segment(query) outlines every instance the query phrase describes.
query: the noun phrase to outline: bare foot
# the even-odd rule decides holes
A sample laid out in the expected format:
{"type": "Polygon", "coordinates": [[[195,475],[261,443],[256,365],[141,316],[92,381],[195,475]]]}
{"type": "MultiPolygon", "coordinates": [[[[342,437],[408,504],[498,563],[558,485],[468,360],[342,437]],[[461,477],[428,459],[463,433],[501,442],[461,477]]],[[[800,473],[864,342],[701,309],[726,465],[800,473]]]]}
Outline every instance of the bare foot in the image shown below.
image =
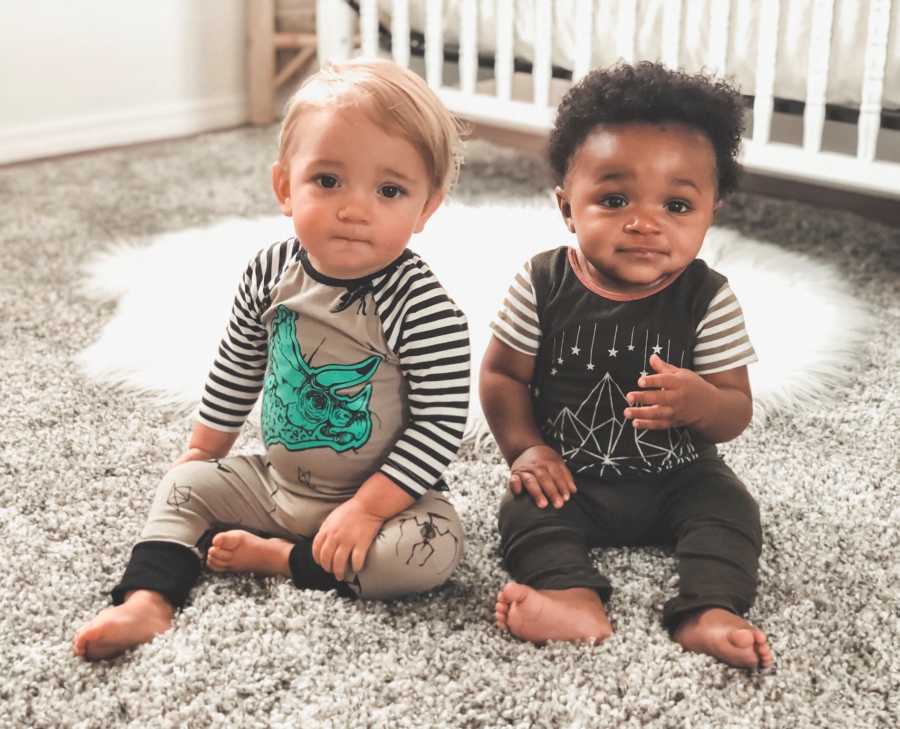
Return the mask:
{"type": "Polygon", "coordinates": [[[214,536],[207,554],[207,565],[214,571],[248,572],[265,575],[279,575],[290,576],[289,555],[294,545],[290,542],[277,538],[263,538],[242,530],[232,530],[219,533],[214,536]]]}
{"type": "Polygon", "coordinates": [[[540,643],[550,640],[601,642],[613,633],[602,602],[595,591],[587,588],[574,588],[562,590],[539,590],[514,582],[508,582],[498,594],[495,609],[496,625],[502,630],[508,630],[514,635],[524,640],[540,643]]]}
{"type": "Polygon", "coordinates": [[[136,590],[127,596],[125,602],[120,605],[104,609],[92,620],[79,629],[73,639],[73,654],[87,660],[96,660],[115,656],[136,645],[151,641],[155,636],[168,630],[171,626],[174,609],[168,601],[159,593],[148,590],[136,590]]]}
{"type": "Polygon", "coordinates": [[[720,608],[709,608],[698,612],[684,619],[674,632],[673,637],[685,650],[707,654],[736,667],[767,669],[774,665],[774,656],[762,631],[756,628],[739,616],[720,608]]]}

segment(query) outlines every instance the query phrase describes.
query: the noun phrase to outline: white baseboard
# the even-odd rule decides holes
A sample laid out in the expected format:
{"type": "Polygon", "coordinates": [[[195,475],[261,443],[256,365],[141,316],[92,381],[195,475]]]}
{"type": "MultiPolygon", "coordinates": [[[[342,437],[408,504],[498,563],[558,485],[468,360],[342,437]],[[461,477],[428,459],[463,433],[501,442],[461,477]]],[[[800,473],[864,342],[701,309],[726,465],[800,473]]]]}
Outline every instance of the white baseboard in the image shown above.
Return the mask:
{"type": "Polygon", "coordinates": [[[243,94],[140,109],[132,111],[85,116],[54,122],[0,129],[0,164],[181,136],[244,124],[247,119],[247,101],[243,94]]]}

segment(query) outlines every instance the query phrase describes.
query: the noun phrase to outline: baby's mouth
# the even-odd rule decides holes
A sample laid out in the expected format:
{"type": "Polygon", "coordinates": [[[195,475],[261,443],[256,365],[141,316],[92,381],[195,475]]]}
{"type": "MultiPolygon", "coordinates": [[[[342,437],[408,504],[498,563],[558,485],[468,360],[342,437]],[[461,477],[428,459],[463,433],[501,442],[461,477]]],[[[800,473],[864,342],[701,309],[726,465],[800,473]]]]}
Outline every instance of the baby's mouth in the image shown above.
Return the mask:
{"type": "Polygon", "coordinates": [[[630,256],[647,259],[664,256],[665,252],[661,250],[647,247],[624,247],[619,249],[618,248],[619,253],[630,256]]]}

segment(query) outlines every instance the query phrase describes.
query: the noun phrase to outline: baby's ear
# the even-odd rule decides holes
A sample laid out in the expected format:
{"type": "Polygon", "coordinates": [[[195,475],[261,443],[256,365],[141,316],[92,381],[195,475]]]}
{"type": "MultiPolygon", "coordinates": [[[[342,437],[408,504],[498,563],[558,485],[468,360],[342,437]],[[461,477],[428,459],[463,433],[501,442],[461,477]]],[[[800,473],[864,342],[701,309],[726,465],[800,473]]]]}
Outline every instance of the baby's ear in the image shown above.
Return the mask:
{"type": "Polygon", "coordinates": [[[272,186],[280,208],[284,215],[288,216],[292,216],[292,210],[290,196],[290,178],[288,169],[280,162],[276,161],[272,166],[272,186]]]}
{"type": "Polygon", "coordinates": [[[415,234],[422,232],[427,222],[444,201],[445,197],[444,192],[434,192],[426,203],[421,212],[414,230],[415,234]]]}
{"type": "Polygon", "coordinates": [[[561,186],[556,186],[554,192],[556,197],[557,203],[567,229],[572,233],[576,233],[572,219],[571,206],[565,191],[561,186]]]}

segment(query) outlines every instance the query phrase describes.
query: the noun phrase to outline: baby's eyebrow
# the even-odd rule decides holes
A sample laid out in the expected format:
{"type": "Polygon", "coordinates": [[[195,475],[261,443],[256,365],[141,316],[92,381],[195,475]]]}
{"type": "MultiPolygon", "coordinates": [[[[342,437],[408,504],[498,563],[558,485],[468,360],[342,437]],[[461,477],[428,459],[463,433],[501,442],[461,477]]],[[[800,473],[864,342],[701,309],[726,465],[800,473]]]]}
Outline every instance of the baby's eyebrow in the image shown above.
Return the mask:
{"type": "Polygon", "coordinates": [[[393,168],[385,167],[380,169],[380,172],[385,176],[398,178],[402,181],[408,184],[411,184],[415,182],[414,178],[410,177],[407,175],[393,168]]]}
{"type": "Polygon", "coordinates": [[[619,180],[630,179],[634,177],[633,173],[622,171],[610,171],[598,177],[597,182],[615,181],[619,180]]]}
{"type": "Polygon", "coordinates": [[[686,186],[690,187],[694,189],[699,193],[700,189],[698,185],[692,180],[687,178],[673,178],[671,181],[673,185],[686,186]]]}
{"type": "Polygon", "coordinates": [[[322,158],[314,158],[307,161],[305,166],[308,168],[315,167],[323,167],[342,168],[344,167],[343,163],[337,160],[334,160],[322,158]]]}

